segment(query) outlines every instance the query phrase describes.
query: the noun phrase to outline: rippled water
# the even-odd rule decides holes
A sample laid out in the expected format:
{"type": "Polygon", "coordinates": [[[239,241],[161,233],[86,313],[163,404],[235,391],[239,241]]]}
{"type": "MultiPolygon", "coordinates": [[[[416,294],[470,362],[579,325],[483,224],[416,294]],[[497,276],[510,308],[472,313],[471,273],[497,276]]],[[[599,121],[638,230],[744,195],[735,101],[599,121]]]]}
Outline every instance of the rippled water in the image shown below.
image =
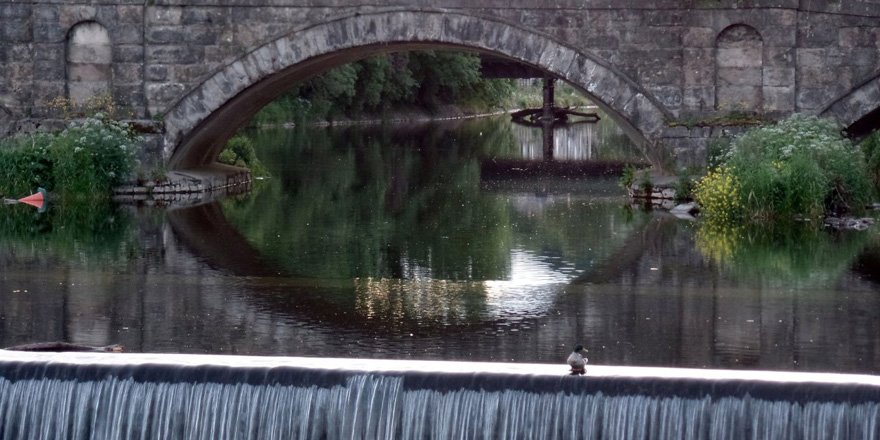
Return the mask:
{"type": "MultiPolygon", "coordinates": [[[[460,124],[386,129],[323,129],[304,131],[264,131],[252,134],[272,175],[250,194],[192,208],[52,207],[42,215],[21,206],[5,207],[0,230],[0,346],[55,339],[95,345],[121,343],[131,351],[539,362],[562,362],[574,343],[585,343],[592,363],[877,373],[880,362],[880,252],[876,231],[839,233],[809,229],[717,231],[662,213],[631,206],[611,176],[521,178],[518,159],[538,158],[530,134],[503,121],[474,121],[460,124]],[[484,171],[496,159],[510,160],[510,168],[487,178],[484,171]]],[[[589,140],[591,160],[616,161],[639,153],[603,125],[571,136],[589,140]]],[[[568,151],[557,159],[587,154],[568,151]]],[[[577,145],[557,138],[557,147],[577,145]]]]}

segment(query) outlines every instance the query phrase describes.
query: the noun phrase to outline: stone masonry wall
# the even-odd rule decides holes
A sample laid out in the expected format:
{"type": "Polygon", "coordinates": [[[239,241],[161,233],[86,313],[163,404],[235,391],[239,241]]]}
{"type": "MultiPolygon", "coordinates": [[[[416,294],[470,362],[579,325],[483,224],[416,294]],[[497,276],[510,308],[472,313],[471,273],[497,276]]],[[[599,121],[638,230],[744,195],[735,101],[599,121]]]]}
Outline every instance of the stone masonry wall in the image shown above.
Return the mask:
{"type": "MultiPolygon", "coordinates": [[[[673,118],[686,122],[705,120],[725,112],[723,101],[754,103],[754,111],[777,117],[796,112],[819,113],[835,100],[880,75],[880,0],[819,1],[799,0],[563,0],[544,4],[522,0],[441,0],[427,5],[421,1],[401,0],[363,6],[356,0],[318,0],[307,2],[271,0],[112,0],[80,1],[45,0],[41,1],[0,1],[0,132],[11,132],[54,115],[48,103],[69,93],[65,53],[70,28],[81,22],[97,22],[107,30],[112,44],[111,88],[113,96],[130,118],[156,118],[216,72],[249,52],[290,32],[325,22],[334,17],[386,10],[446,10],[505,20],[517,26],[547,34],[566,45],[588,54],[619,72],[656,100],[673,118]],[[746,85],[729,82],[719,68],[719,36],[734,25],[745,25],[759,34],[761,60],[750,60],[752,80],[746,85]],[[760,99],[735,95],[760,91],[760,99]]],[[[720,129],[671,127],[653,141],[665,142],[684,154],[700,155],[706,137],[718,135],[720,129]]],[[[863,115],[877,107],[877,102],[856,102],[865,108],[848,109],[850,115],[863,115]]]]}

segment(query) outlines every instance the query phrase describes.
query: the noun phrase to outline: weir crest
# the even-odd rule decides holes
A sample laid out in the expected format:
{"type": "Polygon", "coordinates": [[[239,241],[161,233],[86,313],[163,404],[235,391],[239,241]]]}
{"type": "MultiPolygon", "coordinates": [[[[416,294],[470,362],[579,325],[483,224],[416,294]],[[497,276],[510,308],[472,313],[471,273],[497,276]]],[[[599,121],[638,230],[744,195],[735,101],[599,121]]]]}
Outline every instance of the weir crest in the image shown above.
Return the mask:
{"type": "Polygon", "coordinates": [[[214,439],[427,439],[540,439],[644,439],[665,438],[688,439],[876,439],[880,438],[880,377],[848,375],[591,366],[586,376],[568,376],[563,365],[508,364],[180,355],[94,354],[40,354],[4,352],[0,360],[0,437],[24,439],[137,439],[160,438],[214,439]]]}

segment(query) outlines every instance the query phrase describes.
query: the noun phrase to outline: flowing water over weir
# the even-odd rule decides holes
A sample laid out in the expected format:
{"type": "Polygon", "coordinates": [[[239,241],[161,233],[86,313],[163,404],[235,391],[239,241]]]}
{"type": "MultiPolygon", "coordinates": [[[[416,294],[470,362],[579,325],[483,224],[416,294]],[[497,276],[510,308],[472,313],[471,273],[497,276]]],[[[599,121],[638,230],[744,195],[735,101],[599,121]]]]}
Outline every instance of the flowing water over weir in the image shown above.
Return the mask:
{"type": "Polygon", "coordinates": [[[143,439],[147,438],[228,439],[369,439],[378,438],[427,439],[485,438],[492,439],[656,439],[880,439],[880,378],[868,376],[591,366],[587,376],[566,376],[563,366],[530,364],[520,365],[437,362],[176,355],[39,354],[4,353],[0,361],[0,420],[3,439],[143,439]]]}

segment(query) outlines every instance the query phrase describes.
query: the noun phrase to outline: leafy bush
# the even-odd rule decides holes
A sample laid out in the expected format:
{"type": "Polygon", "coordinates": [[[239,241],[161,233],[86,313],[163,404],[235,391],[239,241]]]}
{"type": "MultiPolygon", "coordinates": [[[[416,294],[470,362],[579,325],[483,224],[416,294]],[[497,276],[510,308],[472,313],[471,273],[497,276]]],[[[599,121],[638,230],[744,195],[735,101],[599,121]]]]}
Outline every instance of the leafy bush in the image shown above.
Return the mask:
{"type": "Polygon", "coordinates": [[[225,148],[218,157],[218,162],[249,169],[254,176],[266,176],[269,174],[257,157],[252,139],[244,136],[238,135],[229,140],[225,148]]]}
{"type": "Polygon", "coordinates": [[[743,207],[740,196],[740,184],[737,178],[729,168],[721,166],[711,171],[697,182],[694,192],[694,196],[701,208],[701,212],[710,222],[718,224],[728,224],[742,216],[743,212],[743,207]]]}
{"type": "Polygon", "coordinates": [[[863,140],[860,146],[866,158],[868,170],[870,176],[876,190],[880,190],[880,131],[877,131],[863,140]]]}
{"type": "Polygon", "coordinates": [[[66,197],[82,197],[109,196],[113,187],[122,183],[129,177],[134,165],[134,151],[139,139],[126,124],[107,119],[99,113],[93,117],[74,122],[65,130],[56,134],[39,134],[17,137],[0,141],[0,193],[12,195],[27,194],[39,186],[66,197]]]}
{"type": "Polygon", "coordinates": [[[863,154],[841,135],[839,129],[833,122],[812,117],[796,115],[773,125],[769,125],[750,130],[733,141],[729,150],[720,157],[722,165],[698,184],[697,197],[706,215],[718,219],[730,219],[736,217],[737,211],[754,220],[790,219],[797,216],[814,217],[829,213],[858,212],[869,202],[873,194],[863,154]],[[724,190],[735,191],[738,204],[720,194],[724,190]],[[734,209],[731,213],[723,212],[727,209],[734,209]]]}

